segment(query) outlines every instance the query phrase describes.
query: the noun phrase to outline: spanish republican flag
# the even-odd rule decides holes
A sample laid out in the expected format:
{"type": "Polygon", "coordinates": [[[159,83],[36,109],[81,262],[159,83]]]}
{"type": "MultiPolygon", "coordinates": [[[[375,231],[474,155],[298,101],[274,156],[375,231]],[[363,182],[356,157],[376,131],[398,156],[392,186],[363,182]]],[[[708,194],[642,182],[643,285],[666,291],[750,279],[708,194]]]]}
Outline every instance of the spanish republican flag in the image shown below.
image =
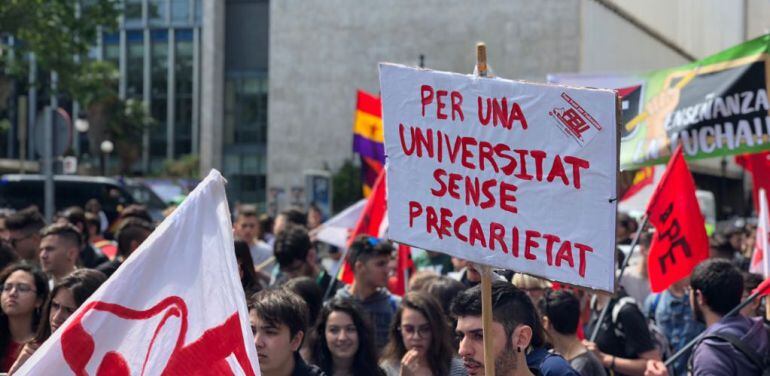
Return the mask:
{"type": "Polygon", "coordinates": [[[353,129],[354,136],[353,145],[353,151],[361,156],[363,191],[365,197],[368,197],[371,192],[376,180],[383,168],[385,158],[381,103],[380,98],[360,90],[357,93],[357,103],[353,129]]]}
{"type": "Polygon", "coordinates": [[[644,188],[653,184],[654,180],[655,169],[654,165],[642,168],[635,173],[630,187],[626,191],[620,201],[624,201],[630,198],[640,192],[644,188]]]}

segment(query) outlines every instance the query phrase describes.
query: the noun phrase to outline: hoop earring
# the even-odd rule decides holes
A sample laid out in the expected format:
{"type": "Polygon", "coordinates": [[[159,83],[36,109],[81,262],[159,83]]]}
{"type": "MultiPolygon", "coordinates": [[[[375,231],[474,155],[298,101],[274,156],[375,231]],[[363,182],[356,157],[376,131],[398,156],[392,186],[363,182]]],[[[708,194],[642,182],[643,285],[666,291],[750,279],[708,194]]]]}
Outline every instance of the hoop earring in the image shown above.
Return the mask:
{"type": "Polygon", "coordinates": [[[519,347],[517,347],[517,352],[520,353],[521,353],[521,348],[519,347]]]}

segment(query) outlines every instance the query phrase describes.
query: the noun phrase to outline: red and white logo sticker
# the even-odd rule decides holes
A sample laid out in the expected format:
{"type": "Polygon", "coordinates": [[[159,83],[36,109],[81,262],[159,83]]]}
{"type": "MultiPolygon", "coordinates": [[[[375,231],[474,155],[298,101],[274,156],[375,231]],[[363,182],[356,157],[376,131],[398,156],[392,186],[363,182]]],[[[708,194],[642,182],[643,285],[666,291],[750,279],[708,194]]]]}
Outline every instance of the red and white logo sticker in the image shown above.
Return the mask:
{"type": "Polygon", "coordinates": [[[574,139],[580,146],[584,146],[594,138],[603,128],[584,108],[565,92],[562,92],[561,96],[569,107],[554,107],[548,114],[554,118],[556,124],[565,135],[574,139]]]}

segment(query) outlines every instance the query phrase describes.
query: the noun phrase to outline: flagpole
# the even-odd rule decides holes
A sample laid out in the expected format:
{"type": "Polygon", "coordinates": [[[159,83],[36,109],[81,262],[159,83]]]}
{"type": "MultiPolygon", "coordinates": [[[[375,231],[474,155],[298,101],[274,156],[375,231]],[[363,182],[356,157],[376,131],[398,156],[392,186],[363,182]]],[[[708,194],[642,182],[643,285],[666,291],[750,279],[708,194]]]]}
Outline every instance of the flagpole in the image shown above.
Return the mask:
{"type": "Polygon", "coordinates": [[[350,246],[344,248],[340,259],[336,266],[333,274],[331,275],[332,279],[324,294],[322,301],[326,301],[329,297],[330,294],[333,290],[337,283],[338,276],[341,269],[344,265],[346,261],[347,256],[350,246]]]}
{"type": "MultiPolygon", "coordinates": [[[[770,280],[765,280],[762,284],[761,283],[750,296],[722,317],[722,319],[733,316],[740,312],[740,310],[749,304],[766,290],[770,287],[770,280]]],[[[691,341],[685,346],[672,356],[666,360],[665,365],[667,367],[674,363],[679,358],[696,344],[706,335],[704,331],[691,341]]]]}
{"type": "MultiPolygon", "coordinates": [[[[646,213],[642,218],[642,222],[636,232],[631,244],[628,255],[624,260],[617,278],[616,286],[619,286],[622,280],[625,271],[634,252],[642,233],[649,221],[649,217],[646,213]]],[[[604,306],[600,314],[597,322],[590,337],[590,342],[595,342],[597,336],[602,323],[608,311],[610,305],[608,301],[604,306]]]]}
{"type": "MultiPolygon", "coordinates": [[[[495,375],[495,358],[493,352],[492,309],[491,289],[492,273],[491,268],[487,265],[482,265],[478,264],[477,268],[480,273],[481,277],[482,317],[483,342],[484,358],[484,372],[485,376],[491,376],[495,375]]],[[[476,43],[476,58],[477,56],[476,66],[477,76],[482,77],[487,77],[488,73],[486,46],[483,42],[476,43]]]]}

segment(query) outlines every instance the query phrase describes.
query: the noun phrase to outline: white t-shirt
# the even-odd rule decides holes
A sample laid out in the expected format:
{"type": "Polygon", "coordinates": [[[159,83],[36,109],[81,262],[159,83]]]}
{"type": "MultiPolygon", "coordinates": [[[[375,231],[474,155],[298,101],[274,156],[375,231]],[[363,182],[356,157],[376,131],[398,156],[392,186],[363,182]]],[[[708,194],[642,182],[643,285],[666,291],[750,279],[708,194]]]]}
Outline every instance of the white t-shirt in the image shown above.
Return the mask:
{"type": "MultiPolygon", "coordinates": [[[[251,256],[255,267],[260,265],[267,260],[274,256],[272,247],[263,241],[259,240],[254,244],[249,246],[251,256]]],[[[261,268],[261,271],[268,273],[271,271],[275,264],[274,260],[261,268]]]]}

